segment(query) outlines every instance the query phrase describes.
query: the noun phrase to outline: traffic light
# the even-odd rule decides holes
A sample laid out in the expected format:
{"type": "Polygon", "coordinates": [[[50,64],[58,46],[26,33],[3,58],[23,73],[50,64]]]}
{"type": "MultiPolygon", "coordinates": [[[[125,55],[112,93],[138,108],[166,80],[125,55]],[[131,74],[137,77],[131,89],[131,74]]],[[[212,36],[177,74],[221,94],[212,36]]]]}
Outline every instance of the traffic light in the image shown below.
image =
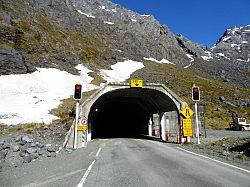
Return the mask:
{"type": "Polygon", "coordinates": [[[75,85],[74,98],[76,100],[80,100],[82,97],[82,85],[81,84],[77,84],[75,85]]]}
{"type": "Polygon", "coordinates": [[[200,92],[199,87],[195,86],[193,86],[192,89],[192,100],[195,101],[199,101],[200,99],[200,92]]]}

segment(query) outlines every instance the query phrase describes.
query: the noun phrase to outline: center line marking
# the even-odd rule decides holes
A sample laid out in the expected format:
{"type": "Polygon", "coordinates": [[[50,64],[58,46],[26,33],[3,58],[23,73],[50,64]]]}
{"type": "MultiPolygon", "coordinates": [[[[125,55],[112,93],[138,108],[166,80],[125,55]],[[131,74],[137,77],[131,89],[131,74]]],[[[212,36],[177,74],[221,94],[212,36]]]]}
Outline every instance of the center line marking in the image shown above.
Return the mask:
{"type": "Polygon", "coordinates": [[[226,165],[231,167],[245,172],[250,173],[250,171],[246,169],[241,168],[227,163],[214,159],[206,156],[195,153],[179,147],[175,147],[178,149],[191,154],[204,158],[211,160],[218,163],[226,165]]]}
{"type": "Polygon", "coordinates": [[[88,175],[89,175],[90,172],[93,166],[96,161],[95,159],[88,168],[81,180],[79,184],[78,183],[77,187],[82,187],[86,180],[88,175]]]}
{"type": "Polygon", "coordinates": [[[98,157],[102,148],[100,147],[97,152],[95,156],[98,157]]]}

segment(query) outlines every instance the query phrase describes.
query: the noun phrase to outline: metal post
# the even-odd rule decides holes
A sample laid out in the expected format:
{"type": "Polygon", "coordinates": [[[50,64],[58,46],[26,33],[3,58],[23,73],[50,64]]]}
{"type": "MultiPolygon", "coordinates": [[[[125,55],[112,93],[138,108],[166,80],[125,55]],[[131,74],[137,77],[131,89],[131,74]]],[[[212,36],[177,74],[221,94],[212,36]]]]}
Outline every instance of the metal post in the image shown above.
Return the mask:
{"type": "Polygon", "coordinates": [[[204,126],[204,130],[205,138],[207,138],[206,127],[205,114],[205,112],[203,116],[204,126]]]}
{"type": "Polygon", "coordinates": [[[88,146],[87,145],[87,130],[83,133],[85,133],[85,138],[84,147],[88,146]]]}
{"type": "Polygon", "coordinates": [[[198,111],[197,102],[195,102],[195,115],[196,129],[197,143],[198,144],[200,144],[199,130],[198,117],[198,111]]]}
{"type": "Polygon", "coordinates": [[[74,141],[73,148],[76,149],[77,147],[77,129],[79,118],[79,101],[77,101],[76,104],[76,114],[75,119],[74,134],[74,141]]]}

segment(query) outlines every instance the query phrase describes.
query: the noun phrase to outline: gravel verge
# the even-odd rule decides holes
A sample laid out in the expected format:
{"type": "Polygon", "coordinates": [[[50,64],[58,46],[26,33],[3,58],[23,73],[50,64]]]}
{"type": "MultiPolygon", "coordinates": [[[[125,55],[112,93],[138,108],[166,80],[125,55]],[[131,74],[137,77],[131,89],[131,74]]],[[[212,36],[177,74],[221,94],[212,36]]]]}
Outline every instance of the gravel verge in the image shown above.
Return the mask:
{"type": "Polygon", "coordinates": [[[201,138],[201,144],[199,145],[195,144],[195,140],[190,144],[183,144],[182,146],[187,149],[197,153],[205,155],[230,163],[250,170],[250,132],[248,131],[226,131],[208,130],[207,134],[207,138],[201,138]]]}

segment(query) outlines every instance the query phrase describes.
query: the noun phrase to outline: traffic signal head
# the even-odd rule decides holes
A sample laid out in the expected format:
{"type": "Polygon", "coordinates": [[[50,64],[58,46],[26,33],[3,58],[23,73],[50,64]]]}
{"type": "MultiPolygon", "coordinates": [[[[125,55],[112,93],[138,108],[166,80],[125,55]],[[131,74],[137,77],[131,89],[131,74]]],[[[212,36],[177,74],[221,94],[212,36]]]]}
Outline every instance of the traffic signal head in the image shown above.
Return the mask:
{"type": "Polygon", "coordinates": [[[81,84],[77,84],[75,85],[74,98],[76,100],[80,100],[82,97],[82,85],[81,84]]]}
{"type": "Polygon", "coordinates": [[[199,101],[200,99],[200,92],[199,87],[192,87],[192,100],[195,101],[199,101]]]}

